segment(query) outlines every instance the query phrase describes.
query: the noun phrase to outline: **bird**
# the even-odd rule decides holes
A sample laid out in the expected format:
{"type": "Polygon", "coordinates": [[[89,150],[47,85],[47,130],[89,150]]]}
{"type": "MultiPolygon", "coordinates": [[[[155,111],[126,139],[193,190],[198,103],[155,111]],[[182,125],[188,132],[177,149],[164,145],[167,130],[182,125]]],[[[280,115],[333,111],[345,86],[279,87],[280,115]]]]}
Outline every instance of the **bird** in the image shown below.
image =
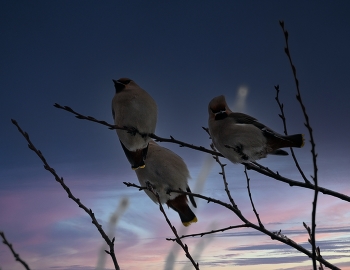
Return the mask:
{"type": "Polygon", "coordinates": [[[288,153],[280,148],[289,147],[296,147],[300,148],[304,146],[304,138],[303,134],[298,134],[286,136],[279,134],[266,126],[253,117],[243,113],[231,111],[226,102],[224,94],[213,98],[209,103],[208,108],[209,117],[208,122],[210,136],[215,147],[224,157],[235,163],[252,162],[264,158],[269,154],[282,155],[288,155],[288,153]]]}
{"type": "Polygon", "coordinates": [[[113,80],[115,88],[115,94],[112,100],[112,113],[115,125],[128,128],[129,128],[129,131],[118,129],[116,131],[125,154],[131,165],[132,169],[144,168],[145,164],[144,161],[147,156],[148,144],[151,138],[146,134],[154,133],[155,131],[157,120],[157,105],[153,98],[143,89],[132,80],[128,78],[121,78],[117,80],[113,80]]]}
{"type": "MultiPolygon", "coordinates": [[[[141,186],[147,186],[148,182],[159,195],[160,203],[165,204],[178,213],[182,223],[186,227],[193,223],[198,222],[197,218],[189,206],[186,194],[171,192],[169,193],[170,190],[180,190],[190,192],[191,191],[188,185],[188,180],[190,176],[187,166],[181,157],[170,150],[159,145],[155,141],[151,140],[149,143],[147,158],[145,161],[146,166],[142,169],[134,170],[141,186]]],[[[144,189],[144,190],[154,203],[158,203],[158,199],[150,190],[144,189]]],[[[189,195],[189,198],[193,206],[196,208],[197,206],[193,196],[189,195]]]]}

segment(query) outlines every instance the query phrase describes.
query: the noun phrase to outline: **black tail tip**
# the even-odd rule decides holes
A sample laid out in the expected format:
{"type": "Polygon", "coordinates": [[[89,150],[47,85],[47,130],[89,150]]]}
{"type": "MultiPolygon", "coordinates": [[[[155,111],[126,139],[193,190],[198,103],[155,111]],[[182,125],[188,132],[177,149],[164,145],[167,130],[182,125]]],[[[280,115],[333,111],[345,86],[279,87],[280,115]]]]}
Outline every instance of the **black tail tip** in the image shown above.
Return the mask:
{"type": "Polygon", "coordinates": [[[276,155],[285,156],[289,155],[289,153],[283,150],[279,149],[276,150],[270,154],[276,155]]]}
{"type": "Polygon", "coordinates": [[[194,216],[194,218],[192,220],[188,221],[182,221],[182,224],[186,227],[187,227],[193,223],[196,223],[198,220],[196,216],[194,216]]]}

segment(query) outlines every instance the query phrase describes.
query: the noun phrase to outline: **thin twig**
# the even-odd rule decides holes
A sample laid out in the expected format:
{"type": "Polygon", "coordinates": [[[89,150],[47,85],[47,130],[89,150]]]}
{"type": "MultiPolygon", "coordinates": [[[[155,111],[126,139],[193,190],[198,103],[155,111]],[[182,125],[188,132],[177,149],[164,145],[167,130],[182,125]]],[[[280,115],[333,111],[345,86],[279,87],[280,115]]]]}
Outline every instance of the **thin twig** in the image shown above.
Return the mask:
{"type": "MultiPolygon", "coordinates": [[[[318,246],[316,250],[317,256],[322,257],[321,254],[320,248],[318,246]]],[[[323,266],[321,262],[319,262],[320,264],[319,270],[324,270],[323,266]]]]}
{"type": "Polygon", "coordinates": [[[96,118],[89,116],[85,116],[77,112],[70,107],[68,106],[63,106],[57,103],[55,103],[54,106],[55,107],[69,112],[75,115],[76,118],[80,119],[87,120],[104,125],[108,127],[110,128],[108,129],[114,130],[119,129],[128,131],[133,132],[139,133],[141,135],[145,135],[136,130],[128,128],[129,127],[122,127],[115,125],[110,124],[105,121],[101,120],[97,120],[96,118]]]}
{"type": "Polygon", "coordinates": [[[190,144],[177,140],[172,136],[169,137],[171,138],[163,138],[156,135],[152,133],[148,134],[145,134],[140,132],[135,128],[126,127],[122,127],[115,125],[110,124],[105,121],[101,120],[97,120],[96,118],[89,116],[85,116],[77,112],[68,106],[63,106],[59,104],[55,103],[54,107],[64,110],[73,114],[79,119],[86,120],[101,124],[108,127],[108,128],[112,130],[116,130],[119,129],[128,131],[128,132],[133,134],[137,133],[144,137],[148,136],[158,142],[168,142],[177,144],[181,147],[185,147],[189,148],[208,153],[214,155],[223,156],[221,153],[210,150],[202,146],[196,146],[192,144],[190,144]]]}
{"type": "MultiPolygon", "coordinates": [[[[311,245],[312,233],[311,228],[304,222],[303,221],[303,225],[307,232],[309,236],[308,241],[311,245]]],[[[316,252],[317,256],[322,257],[321,254],[320,248],[317,245],[316,252]]],[[[323,270],[323,266],[321,262],[319,262],[320,264],[319,270],[323,270]]]]}
{"type": "MultiPolygon", "coordinates": [[[[291,186],[296,186],[313,190],[316,188],[313,184],[308,184],[298,181],[293,180],[285,177],[281,175],[277,172],[273,172],[272,170],[267,167],[263,166],[256,162],[251,162],[249,163],[243,163],[247,168],[249,170],[253,170],[267,176],[277,180],[288,184],[291,186]]],[[[339,193],[329,189],[321,187],[318,187],[319,192],[323,193],[323,194],[332,196],[348,202],[350,202],[350,197],[341,193],[339,193]]]]}
{"type": "MultiPolygon", "coordinates": [[[[225,190],[230,201],[231,205],[239,211],[239,210],[231,195],[230,191],[228,187],[228,183],[227,181],[224,167],[227,165],[222,163],[221,162],[219,158],[219,157],[214,155],[213,157],[215,161],[219,164],[221,168],[221,172],[218,173],[222,176],[225,188],[225,190]]],[[[216,150],[213,144],[211,144],[211,146],[214,151],[216,150]]]]}
{"type": "Polygon", "coordinates": [[[246,177],[247,183],[247,187],[250,200],[253,210],[253,211],[255,214],[258,221],[260,227],[264,227],[264,226],[260,219],[258,212],[256,210],[252,197],[250,189],[250,177],[249,179],[248,175],[246,167],[244,171],[246,177]]]}
{"type": "Polygon", "coordinates": [[[21,259],[18,253],[16,253],[11,243],[9,242],[8,241],[5,236],[4,232],[0,232],[0,236],[2,237],[3,241],[4,244],[8,246],[14,257],[16,261],[20,262],[25,268],[25,269],[30,270],[29,266],[28,265],[25,261],[21,259]]]}
{"type": "MultiPolygon", "coordinates": [[[[192,195],[192,196],[200,198],[206,200],[208,203],[211,202],[218,204],[232,211],[238,211],[233,206],[229,204],[216,199],[199,194],[178,190],[169,189],[168,192],[169,193],[173,192],[188,195],[192,195]]],[[[128,187],[135,187],[139,189],[140,190],[147,189],[147,187],[143,187],[133,183],[127,182],[122,182],[128,187]]]]}
{"type": "Polygon", "coordinates": [[[116,270],[120,269],[115,255],[114,248],[114,243],[115,239],[114,237],[111,241],[102,228],[102,225],[99,224],[92,210],[87,208],[83,203],[81,203],[80,199],[74,196],[67,185],[64,182],[63,177],[59,177],[55,171],[48,163],[43,155],[40,150],[37,149],[31,141],[27,132],[24,132],[19,125],[15,120],[11,119],[13,124],[17,127],[19,131],[24,137],[27,140],[29,148],[36,153],[43,163],[45,169],[49,171],[55,178],[55,179],[62,187],[67,193],[69,198],[71,199],[91,217],[92,221],[109,247],[109,251],[106,250],[106,253],[110,255],[113,261],[116,270]]]}
{"type": "Polygon", "coordinates": [[[147,189],[148,190],[153,193],[156,197],[157,198],[160,210],[163,214],[169,226],[173,232],[176,238],[176,243],[179,244],[184,251],[186,256],[191,262],[195,269],[199,270],[199,264],[195,262],[190,253],[189,254],[188,246],[182,242],[180,237],[178,235],[176,228],[172,224],[168,218],[165,212],[161,202],[160,199],[158,192],[156,192],[150,183],[151,182],[146,181],[147,189]]]}
{"type": "MultiPolygon", "coordinates": [[[[284,128],[284,134],[287,135],[288,135],[287,128],[286,119],[284,113],[284,108],[283,103],[280,102],[279,98],[279,94],[280,90],[279,89],[279,85],[277,85],[276,87],[275,85],[276,95],[275,100],[276,100],[280,109],[281,113],[279,115],[282,120],[284,128]]],[[[295,155],[294,150],[291,146],[290,148],[290,152],[291,150],[292,157],[299,172],[304,180],[306,184],[311,184],[309,180],[306,177],[303,171],[300,166],[298,161],[295,155]]]]}
{"type": "MultiPolygon", "coordinates": [[[[247,228],[250,226],[246,224],[242,224],[240,225],[231,226],[215,230],[208,231],[206,232],[198,233],[194,234],[184,235],[180,237],[181,239],[190,237],[194,237],[198,236],[203,237],[205,235],[213,234],[215,233],[222,232],[233,229],[240,228],[247,228]]],[[[172,238],[166,238],[166,240],[173,241],[177,240],[176,239],[172,238]]]]}
{"type": "MultiPolygon", "coordinates": [[[[314,190],[315,186],[311,184],[310,185],[305,183],[287,178],[282,176],[278,173],[274,173],[274,172],[270,170],[266,170],[265,167],[256,162],[252,163],[241,163],[249,170],[253,170],[269,177],[288,184],[291,186],[296,186],[300,187],[314,190]]],[[[223,157],[221,153],[210,150],[202,146],[197,146],[190,144],[177,140],[170,136],[170,139],[160,137],[154,134],[149,134],[149,136],[157,141],[161,142],[165,142],[174,143],[180,145],[180,147],[187,147],[199,151],[218,156],[223,157]]],[[[350,202],[350,197],[341,193],[318,186],[318,190],[323,194],[332,196],[348,202],[350,202]]],[[[81,117],[77,117],[78,119],[82,119],[98,123],[106,126],[112,129],[117,129],[117,127],[113,125],[109,124],[104,121],[97,120],[92,117],[88,116],[83,116],[79,114],[81,117]]],[[[65,110],[74,114],[78,114],[78,113],[74,111],[66,110],[67,106],[62,106],[58,104],[55,107],[65,110]]]]}
{"type": "Polygon", "coordinates": [[[303,103],[300,91],[299,85],[299,81],[297,77],[296,70],[292,60],[289,48],[288,37],[288,31],[284,27],[284,22],[280,20],[280,25],[284,33],[285,41],[286,43],[285,52],[289,60],[293,73],[294,80],[296,85],[297,93],[296,97],[301,107],[305,120],[305,125],[309,133],[310,139],[314,174],[312,178],[314,182],[314,196],[312,212],[312,226],[311,228],[312,232],[312,236],[311,240],[313,257],[313,266],[314,270],[317,270],[316,262],[315,258],[316,256],[316,215],[317,206],[318,192],[318,175],[317,160],[317,156],[315,148],[315,142],[313,136],[313,131],[309,121],[309,117],[306,111],[305,105],[303,103]]]}

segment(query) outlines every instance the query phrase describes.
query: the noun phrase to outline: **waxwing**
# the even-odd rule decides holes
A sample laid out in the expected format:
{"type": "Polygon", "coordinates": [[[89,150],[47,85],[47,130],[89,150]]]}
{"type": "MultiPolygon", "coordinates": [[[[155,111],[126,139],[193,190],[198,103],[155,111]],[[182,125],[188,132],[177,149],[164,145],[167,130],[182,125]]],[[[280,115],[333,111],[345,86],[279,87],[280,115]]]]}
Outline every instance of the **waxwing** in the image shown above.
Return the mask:
{"type": "Polygon", "coordinates": [[[250,161],[254,161],[265,157],[269,154],[282,155],[288,155],[288,153],[280,149],[286,147],[302,147],[304,144],[304,139],[302,134],[297,134],[288,136],[284,136],[275,132],[263,124],[259,123],[255,118],[245,114],[236,112],[232,112],[229,108],[223,95],[221,95],[212,99],[208,105],[209,119],[208,123],[210,135],[214,145],[221,154],[234,163],[240,163],[250,161]]]}
{"type": "Polygon", "coordinates": [[[132,169],[143,168],[145,165],[144,160],[146,159],[148,146],[150,139],[146,134],[154,133],[155,131],[157,119],[157,107],[156,103],[150,95],[132,80],[127,78],[122,78],[118,80],[113,80],[116,92],[112,102],[112,113],[115,124],[122,127],[127,127],[136,130],[145,135],[141,135],[136,132],[130,132],[118,129],[117,133],[123,149],[127,158],[131,164],[132,169]]]}
{"type": "MultiPolygon", "coordinates": [[[[147,158],[145,161],[145,168],[135,170],[136,174],[141,185],[146,187],[146,182],[148,181],[159,195],[160,201],[163,205],[165,203],[179,214],[181,221],[184,226],[188,226],[192,223],[197,222],[197,219],[188,204],[187,195],[173,192],[169,193],[168,190],[179,190],[191,192],[188,184],[188,180],[190,177],[188,169],[182,158],[170,150],[160,146],[152,140],[149,143],[147,158]]],[[[156,196],[148,190],[145,190],[146,194],[155,202],[158,203],[156,196]]],[[[193,196],[189,196],[190,201],[195,208],[196,206],[193,196]]]]}

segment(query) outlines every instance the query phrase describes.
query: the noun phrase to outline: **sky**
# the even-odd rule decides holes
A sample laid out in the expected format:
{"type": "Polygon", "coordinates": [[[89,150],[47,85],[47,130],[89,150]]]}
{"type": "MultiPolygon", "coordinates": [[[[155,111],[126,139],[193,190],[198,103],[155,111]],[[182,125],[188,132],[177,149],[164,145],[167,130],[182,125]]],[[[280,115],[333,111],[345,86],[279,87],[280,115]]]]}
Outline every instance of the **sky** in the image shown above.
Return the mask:
{"type": "MultiPolygon", "coordinates": [[[[158,207],[140,190],[123,185],[124,181],[138,184],[136,174],[130,169],[115,132],[99,124],[77,119],[71,114],[53,107],[54,103],[69,106],[81,113],[112,123],[111,102],[114,95],[113,78],[130,77],[154,98],[158,105],[157,136],[171,137],[208,148],[211,142],[203,127],[207,127],[207,105],[213,97],[224,94],[231,109],[251,115],[278,132],[283,132],[274,86],[280,85],[280,98],[284,105],[289,133],[305,133],[306,147],[294,150],[307,177],[313,173],[309,139],[301,109],[295,98],[296,91],[291,69],[284,51],[284,37],[278,21],[283,19],[289,34],[290,49],[300,83],[301,94],[309,116],[315,138],[320,185],[349,196],[350,124],[347,119],[350,114],[350,51],[350,3],[346,1],[72,1],[1,1],[0,6],[1,48],[0,61],[1,114],[0,167],[0,229],[31,268],[69,270],[96,269],[103,240],[89,218],[66,194],[34,153],[28,149],[27,143],[9,119],[16,119],[71,190],[87,207],[92,209],[103,228],[109,228],[109,218],[117,212],[118,224],[110,229],[115,241],[116,256],[122,269],[193,269],[184,253],[175,243],[165,240],[173,235],[158,207]],[[122,210],[119,203],[126,201],[127,208],[122,210]],[[245,89],[246,96],[239,97],[240,89],[245,89]]],[[[276,270],[311,269],[311,260],[306,256],[252,229],[234,229],[210,236],[190,238],[184,240],[201,269],[276,270]]],[[[310,250],[307,233],[301,223],[311,224],[313,191],[291,186],[249,170],[252,196],[259,215],[266,228],[272,231],[279,231],[297,243],[310,250]]],[[[342,269],[350,269],[350,214],[347,202],[320,193],[317,210],[317,242],[324,258],[342,269]]],[[[166,143],[160,143],[182,157],[188,166],[192,178],[189,183],[193,191],[228,202],[219,167],[208,154],[166,143]]],[[[185,230],[176,212],[164,208],[180,235],[208,231],[242,223],[234,214],[218,205],[197,199],[197,222],[185,230]]],[[[224,162],[230,190],[237,205],[248,219],[257,224],[249,199],[243,165],[224,162]]],[[[302,181],[291,157],[271,156],[259,162],[289,178],[302,181]]],[[[13,258],[7,246],[0,244],[0,269],[25,269],[13,258]]],[[[105,269],[113,269],[111,259],[107,256],[105,269]]]]}

